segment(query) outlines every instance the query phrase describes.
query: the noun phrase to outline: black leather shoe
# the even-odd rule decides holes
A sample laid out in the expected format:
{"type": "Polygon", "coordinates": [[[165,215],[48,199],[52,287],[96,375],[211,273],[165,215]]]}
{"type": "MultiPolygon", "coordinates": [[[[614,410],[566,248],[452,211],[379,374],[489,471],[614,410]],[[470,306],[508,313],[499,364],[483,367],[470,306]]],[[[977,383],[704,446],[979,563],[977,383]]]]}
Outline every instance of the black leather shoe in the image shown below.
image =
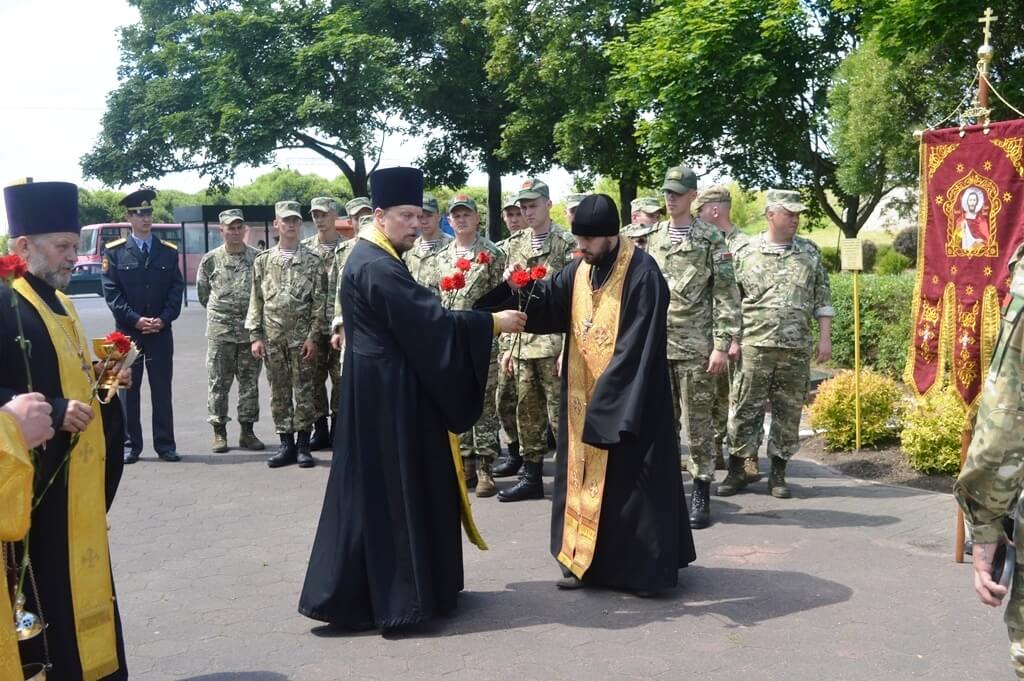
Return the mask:
{"type": "Polygon", "coordinates": [[[520,451],[519,442],[509,442],[508,447],[508,455],[492,467],[491,475],[495,478],[511,477],[518,474],[522,466],[523,460],[520,455],[520,451]]]}
{"type": "Polygon", "coordinates": [[[565,590],[572,590],[584,588],[584,583],[574,575],[570,574],[556,581],[556,587],[565,590]]]}
{"type": "Polygon", "coordinates": [[[294,439],[293,433],[280,433],[280,440],[281,443],[276,453],[266,461],[269,468],[276,468],[286,466],[297,462],[297,450],[294,439]]]}
{"type": "Polygon", "coordinates": [[[328,425],[328,419],[326,417],[318,419],[315,423],[313,434],[309,444],[312,451],[316,451],[325,450],[331,447],[331,442],[330,431],[328,425]]]}
{"type": "Polygon", "coordinates": [[[518,482],[512,487],[500,491],[498,495],[499,501],[510,502],[533,499],[544,499],[542,475],[543,462],[525,462],[518,482]]]}
{"type": "Polygon", "coordinates": [[[161,460],[169,462],[176,462],[180,461],[180,456],[173,450],[161,453],[158,452],[158,456],[161,460]]]}
{"type": "Polygon", "coordinates": [[[710,494],[710,481],[697,479],[693,483],[693,487],[689,517],[689,521],[691,529],[703,529],[709,526],[710,522],[710,502],[709,498],[710,494]]]}
{"type": "Polygon", "coordinates": [[[140,452],[130,451],[132,450],[128,450],[124,452],[124,464],[133,464],[139,461],[140,456],[140,452]]]}
{"type": "Polygon", "coordinates": [[[309,468],[316,466],[316,461],[311,453],[310,432],[307,430],[298,432],[297,455],[297,463],[300,468],[309,468]]]}

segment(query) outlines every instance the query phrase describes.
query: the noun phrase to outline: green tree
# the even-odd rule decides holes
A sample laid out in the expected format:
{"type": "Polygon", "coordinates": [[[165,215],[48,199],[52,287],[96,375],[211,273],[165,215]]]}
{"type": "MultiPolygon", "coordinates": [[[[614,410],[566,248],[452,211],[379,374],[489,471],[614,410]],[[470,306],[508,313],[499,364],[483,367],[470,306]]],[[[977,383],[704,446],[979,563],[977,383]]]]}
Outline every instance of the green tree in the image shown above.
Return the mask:
{"type": "Polygon", "coordinates": [[[211,178],[211,185],[225,187],[239,164],[261,165],[270,162],[278,149],[306,148],[335,163],[358,194],[366,193],[367,178],[393,118],[404,102],[403,87],[407,74],[399,45],[376,29],[398,18],[385,3],[361,3],[362,12],[346,6],[300,0],[245,0],[196,3],[185,0],[131,0],[140,12],[140,22],[122,30],[120,86],[109,96],[99,141],[82,160],[83,173],[112,185],[123,185],[177,171],[196,170],[211,178]]]}
{"type": "MultiPolygon", "coordinates": [[[[831,131],[836,123],[830,115],[828,95],[832,75],[857,43],[860,13],[827,0],[778,2],[771,0],[666,0],[657,11],[634,28],[628,37],[611,46],[616,91],[624,106],[636,106],[643,114],[639,135],[651,158],[663,165],[681,158],[710,170],[722,169],[745,186],[793,186],[805,190],[818,211],[853,237],[889,188],[886,172],[877,172],[865,186],[845,189],[838,179],[839,160],[831,143],[831,131]]],[[[902,131],[909,136],[913,121],[907,120],[902,131]]]]}
{"type": "Polygon", "coordinates": [[[347,202],[354,196],[344,176],[329,180],[316,174],[303,174],[291,169],[277,169],[271,172],[261,175],[253,180],[250,184],[228,190],[226,203],[249,205],[272,205],[278,201],[287,200],[294,200],[305,204],[310,202],[312,198],[319,196],[333,196],[347,202]]]}
{"type": "Polygon", "coordinates": [[[80,223],[84,225],[113,222],[120,222],[124,220],[125,214],[124,208],[119,204],[125,194],[116,191],[105,189],[90,190],[79,186],[78,192],[79,198],[79,209],[80,223]]]}

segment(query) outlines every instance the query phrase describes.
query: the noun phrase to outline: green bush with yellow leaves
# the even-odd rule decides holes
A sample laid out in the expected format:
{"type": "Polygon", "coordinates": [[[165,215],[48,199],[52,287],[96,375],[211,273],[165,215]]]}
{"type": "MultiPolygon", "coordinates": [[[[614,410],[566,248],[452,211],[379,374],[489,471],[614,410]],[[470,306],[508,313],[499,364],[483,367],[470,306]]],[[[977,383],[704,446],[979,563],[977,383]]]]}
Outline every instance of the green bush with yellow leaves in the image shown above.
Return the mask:
{"type": "Polygon", "coordinates": [[[926,396],[919,398],[905,416],[904,427],[901,437],[903,450],[911,467],[925,473],[943,473],[953,475],[959,471],[962,432],[965,424],[966,410],[954,388],[944,387],[932,391],[926,396]]]}
{"type": "MultiPolygon", "coordinates": [[[[815,430],[824,431],[823,436],[827,448],[833,451],[854,449],[856,443],[855,430],[856,418],[855,395],[855,373],[851,370],[845,370],[821,384],[810,410],[810,423],[815,430]]],[[[860,380],[861,408],[861,446],[873,446],[897,435],[901,425],[903,410],[903,392],[896,381],[867,369],[862,369],[860,380]]]]}

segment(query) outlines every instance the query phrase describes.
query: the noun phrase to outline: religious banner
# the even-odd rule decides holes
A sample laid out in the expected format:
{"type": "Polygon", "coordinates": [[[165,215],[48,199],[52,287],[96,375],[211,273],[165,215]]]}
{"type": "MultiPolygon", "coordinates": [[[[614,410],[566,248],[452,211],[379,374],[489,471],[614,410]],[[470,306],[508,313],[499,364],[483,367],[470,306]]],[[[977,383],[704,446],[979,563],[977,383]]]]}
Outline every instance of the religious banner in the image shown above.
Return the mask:
{"type": "Polygon", "coordinates": [[[990,360],[999,325],[1001,303],[1010,285],[1008,263],[1024,234],[1024,119],[989,124],[925,131],[920,144],[920,206],[918,230],[918,255],[911,344],[905,380],[921,396],[949,380],[967,405],[974,404],[990,360]]]}

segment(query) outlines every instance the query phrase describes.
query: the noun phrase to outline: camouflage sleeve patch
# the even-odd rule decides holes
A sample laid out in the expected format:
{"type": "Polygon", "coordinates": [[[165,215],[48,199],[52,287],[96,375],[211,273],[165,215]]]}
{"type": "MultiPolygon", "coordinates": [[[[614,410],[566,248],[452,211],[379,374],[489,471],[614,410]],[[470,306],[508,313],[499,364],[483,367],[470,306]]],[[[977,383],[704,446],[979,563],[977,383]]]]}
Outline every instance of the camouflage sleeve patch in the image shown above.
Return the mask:
{"type": "Polygon", "coordinates": [[[101,262],[101,273],[105,273],[109,270],[110,262],[108,256],[104,255],[101,262]]]}

